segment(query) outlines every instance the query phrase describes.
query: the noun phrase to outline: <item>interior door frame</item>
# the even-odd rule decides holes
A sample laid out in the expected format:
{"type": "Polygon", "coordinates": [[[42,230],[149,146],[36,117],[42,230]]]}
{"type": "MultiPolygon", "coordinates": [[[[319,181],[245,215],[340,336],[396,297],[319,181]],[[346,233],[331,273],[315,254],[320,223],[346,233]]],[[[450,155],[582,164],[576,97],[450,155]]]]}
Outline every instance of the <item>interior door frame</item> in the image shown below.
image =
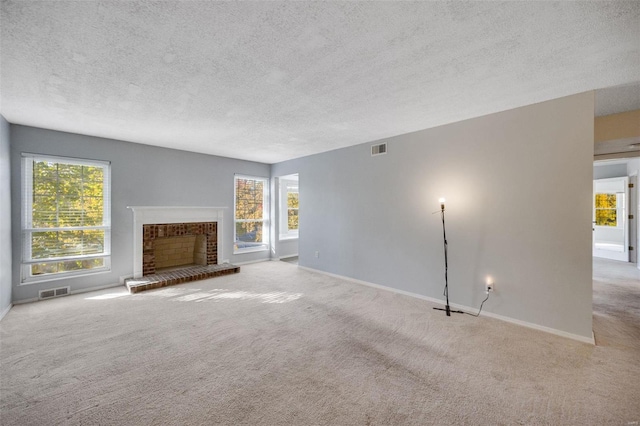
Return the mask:
{"type": "Polygon", "coordinates": [[[594,236],[592,239],[592,244],[593,256],[626,262],[630,262],[629,239],[629,221],[628,217],[629,213],[629,176],[621,176],[621,177],[598,179],[594,179],[593,184],[593,190],[592,201],[594,236]],[[624,214],[622,215],[623,225],[624,243],[622,252],[613,251],[609,250],[596,248],[595,243],[595,207],[594,203],[596,191],[596,183],[598,182],[605,183],[619,180],[623,180],[624,190],[624,214]]]}
{"type": "Polygon", "coordinates": [[[629,261],[637,264],[639,259],[638,248],[637,244],[639,240],[640,230],[638,226],[638,207],[640,203],[638,199],[639,192],[638,185],[638,171],[629,174],[628,188],[629,206],[628,215],[632,215],[633,218],[629,218],[628,222],[629,230],[629,247],[634,247],[630,252],[629,261]],[[629,188],[632,184],[633,188],[629,188]]]}

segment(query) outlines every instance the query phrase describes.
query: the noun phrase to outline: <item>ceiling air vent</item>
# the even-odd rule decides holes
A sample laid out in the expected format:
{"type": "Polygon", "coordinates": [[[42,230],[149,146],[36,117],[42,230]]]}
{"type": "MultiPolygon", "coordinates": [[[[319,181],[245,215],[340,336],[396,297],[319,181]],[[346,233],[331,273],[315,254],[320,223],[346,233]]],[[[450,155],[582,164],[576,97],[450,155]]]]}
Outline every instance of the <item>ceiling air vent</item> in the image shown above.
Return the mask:
{"type": "Polygon", "coordinates": [[[41,300],[56,297],[65,296],[69,294],[70,292],[70,287],[68,286],[66,287],[62,287],[53,289],[43,290],[39,291],[39,299],[41,300]]]}
{"type": "Polygon", "coordinates": [[[382,155],[387,153],[387,144],[385,143],[381,143],[383,144],[373,145],[371,147],[371,156],[373,156],[382,155]]]}

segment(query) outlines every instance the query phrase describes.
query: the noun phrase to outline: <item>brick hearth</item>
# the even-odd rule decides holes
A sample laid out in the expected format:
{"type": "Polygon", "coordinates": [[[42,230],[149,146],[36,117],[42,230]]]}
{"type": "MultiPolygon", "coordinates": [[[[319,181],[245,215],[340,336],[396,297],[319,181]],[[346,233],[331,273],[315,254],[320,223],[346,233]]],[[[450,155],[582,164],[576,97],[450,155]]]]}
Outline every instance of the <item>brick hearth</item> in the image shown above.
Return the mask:
{"type": "Polygon", "coordinates": [[[240,272],[240,267],[230,264],[220,264],[218,265],[210,265],[204,266],[196,265],[159,273],[144,276],[140,278],[131,278],[124,281],[130,293],[136,293],[147,290],[180,284],[188,282],[232,274],[240,272]]]}
{"type": "MultiPolygon", "coordinates": [[[[134,274],[135,278],[126,279],[125,283],[130,293],[137,293],[143,291],[226,275],[239,273],[240,267],[230,264],[218,264],[218,222],[199,222],[142,223],[142,276],[134,274]]],[[[187,212],[194,209],[184,208],[187,212]]],[[[172,208],[169,212],[175,212],[172,208]]]]}

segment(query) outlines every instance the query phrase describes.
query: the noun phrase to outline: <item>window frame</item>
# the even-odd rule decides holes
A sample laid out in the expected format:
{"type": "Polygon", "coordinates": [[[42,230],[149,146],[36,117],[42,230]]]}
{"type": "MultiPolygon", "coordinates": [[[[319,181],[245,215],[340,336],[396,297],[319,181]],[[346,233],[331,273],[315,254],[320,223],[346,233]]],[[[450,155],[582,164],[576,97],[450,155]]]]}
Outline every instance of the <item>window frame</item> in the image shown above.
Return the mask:
{"type": "MultiPolygon", "coordinates": [[[[284,240],[299,239],[299,228],[291,231],[288,227],[288,214],[290,209],[288,205],[288,193],[298,193],[298,203],[299,201],[299,180],[292,179],[287,176],[283,176],[279,178],[279,220],[279,240],[284,240]],[[294,182],[295,184],[296,191],[289,191],[289,186],[293,187],[294,182]]],[[[299,211],[299,207],[295,210],[299,211]]]]}
{"type": "Polygon", "coordinates": [[[22,153],[21,169],[21,206],[22,210],[21,225],[22,250],[21,265],[21,278],[20,285],[24,285],[104,273],[111,271],[111,163],[107,161],[66,157],[42,154],[22,153]],[[52,227],[33,227],[33,163],[40,161],[95,167],[101,167],[103,171],[103,224],[94,226],[52,227]],[[32,234],[36,232],[74,230],[89,230],[97,229],[104,230],[104,241],[102,253],[88,255],[52,257],[45,259],[32,259],[32,234]],[[81,260],[88,260],[90,259],[103,259],[103,266],[89,269],[32,275],[32,265],[40,263],[81,260]]]}
{"type": "Polygon", "coordinates": [[[270,247],[269,237],[270,233],[269,208],[270,204],[270,179],[265,177],[245,175],[241,174],[234,174],[234,180],[233,185],[234,191],[233,216],[234,220],[233,229],[233,254],[242,254],[255,252],[268,251],[270,247]],[[236,217],[237,211],[237,179],[263,181],[263,192],[262,219],[239,219],[236,217]],[[262,230],[263,241],[259,246],[242,248],[237,248],[237,237],[236,230],[239,222],[245,223],[250,222],[262,223],[262,230]]]}
{"type": "Polygon", "coordinates": [[[620,229],[624,228],[624,225],[625,199],[624,193],[612,192],[600,192],[594,194],[594,217],[593,221],[595,227],[606,229],[620,229]],[[616,201],[616,208],[608,208],[596,207],[595,204],[598,194],[615,195],[616,201]],[[603,225],[597,223],[597,211],[615,211],[616,215],[616,225],[603,225]]]}

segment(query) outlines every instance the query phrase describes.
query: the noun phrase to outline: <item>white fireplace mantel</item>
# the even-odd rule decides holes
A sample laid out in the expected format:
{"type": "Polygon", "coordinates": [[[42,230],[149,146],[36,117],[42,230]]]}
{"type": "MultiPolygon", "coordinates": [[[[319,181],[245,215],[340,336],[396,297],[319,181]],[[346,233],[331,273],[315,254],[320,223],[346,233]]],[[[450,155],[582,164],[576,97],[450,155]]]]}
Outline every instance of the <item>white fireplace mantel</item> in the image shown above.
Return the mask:
{"type": "Polygon", "coordinates": [[[139,278],[143,276],[143,225],[150,224],[185,223],[196,222],[217,222],[217,255],[218,263],[222,263],[223,255],[222,233],[223,218],[223,214],[227,207],[209,207],[157,206],[128,206],[133,212],[134,217],[133,226],[134,245],[133,256],[133,274],[134,278],[139,278]]]}

